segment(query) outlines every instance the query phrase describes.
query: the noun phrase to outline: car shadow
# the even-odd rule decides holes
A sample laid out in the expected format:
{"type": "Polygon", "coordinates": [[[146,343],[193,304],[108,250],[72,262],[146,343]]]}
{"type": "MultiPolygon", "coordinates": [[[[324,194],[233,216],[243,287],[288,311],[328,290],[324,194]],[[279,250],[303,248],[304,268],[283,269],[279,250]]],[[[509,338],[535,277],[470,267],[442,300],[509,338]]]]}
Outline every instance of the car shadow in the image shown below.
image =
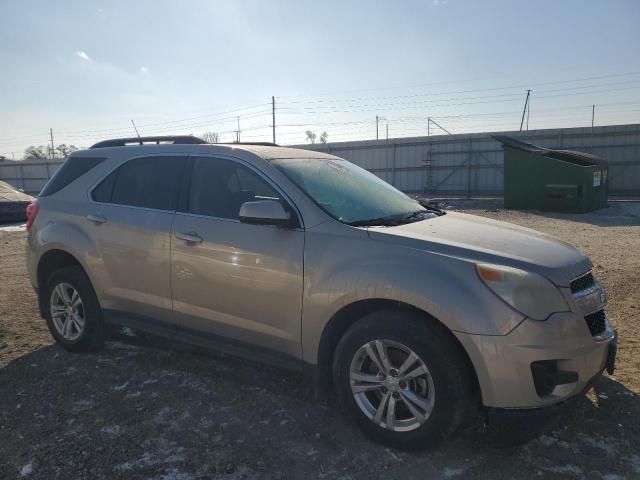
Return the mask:
{"type": "Polygon", "coordinates": [[[595,394],[585,397],[546,434],[524,446],[506,448],[489,445],[481,428],[468,428],[436,451],[411,453],[392,450],[368,441],[335,405],[316,402],[310,381],[296,374],[149,335],[127,331],[110,339],[102,351],[91,354],[72,354],[55,345],[46,346],[14,360],[0,370],[0,460],[0,466],[16,472],[31,463],[36,474],[31,478],[51,478],[63,472],[66,478],[142,478],[179,472],[195,476],[241,473],[247,478],[401,478],[446,478],[457,475],[527,478],[522,469],[525,464],[535,479],[537,471],[550,474],[563,468],[602,469],[603,458],[612,461],[605,473],[625,473],[624,458],[634,459],[633,431],[637,437],[637,420],[640,416],[640,398],[617,381],[604,377],[595,385],[595,394]],[[68,455],[69,445],[74,445],[74,456],[68,455]]]}

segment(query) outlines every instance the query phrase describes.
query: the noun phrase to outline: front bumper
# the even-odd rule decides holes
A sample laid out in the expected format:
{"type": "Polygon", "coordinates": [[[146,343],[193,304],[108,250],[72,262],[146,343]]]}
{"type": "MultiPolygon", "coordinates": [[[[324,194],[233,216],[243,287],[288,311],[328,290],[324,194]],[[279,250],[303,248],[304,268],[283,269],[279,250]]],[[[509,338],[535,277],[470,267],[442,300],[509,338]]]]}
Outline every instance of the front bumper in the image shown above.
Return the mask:
{"type": "Polygon", "coordinates": [[[583,316],[575,312],[554,313],[544,322],[527,319],[507,335],[501,336],[478,335],[454,332],[468,354],[475,369],[481,391],[483,406],[501,409],[533,409],[561,403],[579,394],[606,368],[611,344],[615,345],[616,332],[609,326],[599,337],[592,337],[583,316]],[[573,372],[569,382],[558,385],[541,395],[536,388],[531,366],[535,362],[551,361],[561,372],[573,372]]]}
{"type": "MultiPolygon", "coordinates": [[[[573,410],[581,396],[577,395],[563,402],[541,408],[521,409],[491,408],[487,409],[486,426],[486,432],[491,442],[503,445],[515,445],[525,443],[537,437],[544,432],[550,430],[559,418],[573,410]]],[[[582,392],[583,394],[601,377],[602,371],[588,381],[582,392]]]]}

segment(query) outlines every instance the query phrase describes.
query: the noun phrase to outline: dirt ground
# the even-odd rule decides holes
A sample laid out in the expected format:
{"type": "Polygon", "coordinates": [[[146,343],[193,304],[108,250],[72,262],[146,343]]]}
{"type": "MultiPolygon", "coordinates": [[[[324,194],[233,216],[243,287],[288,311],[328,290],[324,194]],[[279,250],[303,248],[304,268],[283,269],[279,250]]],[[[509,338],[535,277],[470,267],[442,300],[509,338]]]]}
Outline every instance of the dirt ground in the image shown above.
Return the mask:
{"type": "Polygon", "coordinates": [[[604,376],[584,399],[551,431],[525,446],[508,448],[490,447],[479,430],[465,431],[436,451],[416,453],[396,452],[368,441],[334,406],[315,403],[308,381],[296,375],[175,344],[123,330],[98,354],[74,355],[55,346],[36,310],[36,299],[27,279],[24,263],[25,232],[19,228],[0,230],[0,478],[61,479],[287,479],[560,478],[607,479],[640,478],[640,203],[612,203],[609,208],[589,215],[545,214],[502,210],[497,202],[457,202],[455,208],[545,231],[574,244],[593,259],[595,273],[608,292],[608,312],[620,335],[617,371],[613,377],[604,376]]]}

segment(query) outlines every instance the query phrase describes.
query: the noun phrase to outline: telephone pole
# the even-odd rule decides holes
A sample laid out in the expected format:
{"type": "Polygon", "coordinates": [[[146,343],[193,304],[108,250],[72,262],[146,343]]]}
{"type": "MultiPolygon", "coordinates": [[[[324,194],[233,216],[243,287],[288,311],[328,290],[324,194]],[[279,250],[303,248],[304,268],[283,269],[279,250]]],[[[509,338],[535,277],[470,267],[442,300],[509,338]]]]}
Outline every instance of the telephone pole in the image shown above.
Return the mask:
{"type": "Polygon", "coordinates": [[[380,139],[379,138],[379,131],[378,127],[379,119],[378,115],[376,115],[376,140],[380,139]]]}
{"type": "Polygon", "coordinates": [[[240,132],[241,134],[240,125],[240,116],[237,116],[237,122],[236,139],[236,143],[240,143],[240,132]]]}
{"type": "Polygon", "coordinates": [[[53,132],[51,127],[50,130],[51,148],[51,158],[54,159],[55,159],[54,141],[53,136],[53,132]]]}
{"type": "Polygon", "coordinates": [[[276,132],[275,113],[275,98],[276,97],[272,96],[272,132],[273,142],[275,145],[276,141],[276,132]]]}
{"type": "Polygon", "coordinates": [[[529,89],[528,88],[526,98],[521,121],[520,130],[521,132],[523,127],[525,114],[527,110],[528,106],[529,98],[531,90],[529,89]]]}

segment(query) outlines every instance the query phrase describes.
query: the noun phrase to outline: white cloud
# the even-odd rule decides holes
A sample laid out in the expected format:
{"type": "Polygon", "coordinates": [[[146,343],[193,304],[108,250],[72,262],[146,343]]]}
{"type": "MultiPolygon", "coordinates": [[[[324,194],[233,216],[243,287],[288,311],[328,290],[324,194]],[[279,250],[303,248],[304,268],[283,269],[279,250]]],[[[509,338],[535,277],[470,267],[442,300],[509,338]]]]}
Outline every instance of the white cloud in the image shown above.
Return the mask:
{"type": "Polygon", "coordinates": [[[141,66],[139,70],[142,73],[147,73],[149,71],[147,67],[143,66],[141,66]]]}
{"type": "Polygon", "coordinates": [[[86,61],[91,61],[91,58],[83,51],[77,51],[76,54],[77,56],[86,61]]]}

